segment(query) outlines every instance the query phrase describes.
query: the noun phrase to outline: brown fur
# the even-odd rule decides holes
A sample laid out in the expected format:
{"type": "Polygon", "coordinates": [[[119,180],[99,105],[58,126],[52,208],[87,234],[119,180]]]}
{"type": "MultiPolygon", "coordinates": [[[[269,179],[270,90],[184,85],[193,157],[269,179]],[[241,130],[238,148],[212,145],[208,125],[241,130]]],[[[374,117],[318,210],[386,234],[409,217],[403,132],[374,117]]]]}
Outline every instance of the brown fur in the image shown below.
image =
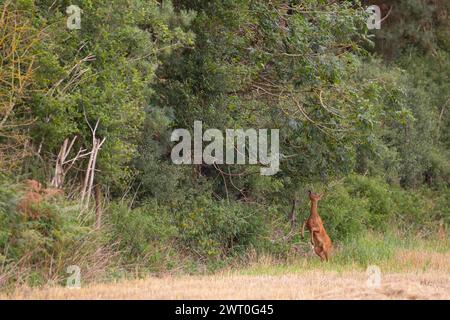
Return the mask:
{"type": "Polygon", "coordinates": [[[322,261],[328,261],[331,255],[332,248],[332,244],[331,240],[325,230],[322,220],[317,211],[317,204],[323,194],[315,194],[309,191],[309,196],[311,203],[311,209],[309,218],[303,224],[301,232],[302,238],[304,238],[304,231],[305,227],[310,231],[311,237],[311,243],[314,248],[314,252],[320,257],[322,261]]]}
{"type": "Polygon", "coordinates": [[[25,216],[33,219],[37,219],[40,217],[40,213],[38,209],[39,204],[43,201],[54,197],[63,193],[62,189],[50,188],[42,188],[42,185],[37,180],[28,179],[24,181],[25,188],[25,192],[23,196],[19,202],[17,206],[17,210],[25,216]]]}

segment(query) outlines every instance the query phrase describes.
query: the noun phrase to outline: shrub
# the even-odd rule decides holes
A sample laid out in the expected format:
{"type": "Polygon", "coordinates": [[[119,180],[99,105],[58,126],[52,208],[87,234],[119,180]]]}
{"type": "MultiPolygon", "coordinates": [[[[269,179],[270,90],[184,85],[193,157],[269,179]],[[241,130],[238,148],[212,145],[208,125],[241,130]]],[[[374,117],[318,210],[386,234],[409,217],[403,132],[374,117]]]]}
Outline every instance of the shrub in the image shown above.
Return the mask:
{"type": "Polygon", "coordinates": [[[266,232],[264,225],[264,216],[257,208],[237,202],[214,201],[204,198],[198,198],[176,213],[178,227],[181,239],[186,248],[195,251],[202,259],[211,258],[219,259],[231,255],[242,253],[247,248],[251,246],[258,246],[257,242],[263,237],[266,232]]]}
{"type": "Polygon", "coordinates": [[[395,205],[394,210],[396,216],[395,221],[395,226],[405,234],[412,233],[419,233],[423,236],[432,236],[436,235],[439,224],[441,222],[448,226],[450,222],[450,192],[447,188],[437,194],[430,190],[425,188],[415,191],[406,191],[399,189],[394,192],[394,201],[395,205]]]}
{"type": "Polygon", "coordinates": [[[8,246],[8,242],[13,232],[13,229],[16,224],[17,217],[14,212],[18,199],[17,194],[11,187],[11,183],[0,173],[0,263],[6,262],[6,258],[5,254],[8,246]]]}
{"type": "Polygon", "coordinates": [[[139,208],[131,209],[124,203],[111,203],[106,212],[106,230],[110,242],[117,244],[122,256],[122,264],[131,266],[134,264],[139,265],[151,271],[157,271],[171,266],[170,256],[176,254],[176,245],[174,242],[178,233],[168,209],[165,207],[154,204],[147,204],[139,208]]]}
{"type": "Polygon", "coordinates": [[[367,202],[367,208],[369,212],[368,219],[368,224],[372,229],[384,231],[389,224],[390,215],[392,215],[393,203],[392,194],[390,190],[392,188],[379,178],[373,178],[357,175],[350,175],[346,180],[346,185],[351,197],[355,197],[367,202]]]}
{"type": "Polygon", "coordinates": [[[352,196],[344,186],[337,186],[334,190],[323,199],[319,210],[320,214],[323,218],[327,232],[333,240],[342,240],[350,237],[356,237],[358,234],[366,229],[370,219],[369,203],[368,199],[356,197],[352,196]]]}

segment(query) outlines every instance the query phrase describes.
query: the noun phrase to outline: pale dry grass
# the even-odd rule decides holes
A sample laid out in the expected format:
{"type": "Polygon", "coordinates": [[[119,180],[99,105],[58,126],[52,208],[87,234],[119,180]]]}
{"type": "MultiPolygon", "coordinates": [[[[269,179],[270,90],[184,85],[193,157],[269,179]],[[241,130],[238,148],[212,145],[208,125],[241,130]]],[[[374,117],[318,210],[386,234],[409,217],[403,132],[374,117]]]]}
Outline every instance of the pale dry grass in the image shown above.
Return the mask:
{"type": "Polygon", "coordinates": [[[398,250],[392,262],[387,263],[392,265],[390,269],[394,268],[398,270],[423,270],[421,271],[431,270],[437,272],[442,272],[450,275],[450,251],[444,253],[438,252],[433,252],[413,250],[398,250]]]}
{"type": "Polygon", "coordinates": [[[73,289],[58,287],[35,290],[27,289],[19,290],[7,296],[0,296],[5,299],[450,299],[450,280],[448,274],[436,273],[423,273],[383,274],[379,288],[369,288],[366,283],[367,275],[363,272],[345,272],[341,274],[334,272],[317,270],[298,274],[289,274],[281,276],[256,276],[225,274],[209,276],[186,276],[154,278],[149,278],[142,280],[134,280],[108,284],[96,284],[87,286],[80,289],[73,289]]]}
{"type": "Polygon", "coordinates": [[[79,289],[72,289],[61,287],[49,287],[40,289],[20,288],[7,294],[0,294],[0,299],[446,299],[450,299],[450,252],[443,253],[407,250],[400,250],[391,261],[381,265],[381,285],[376,288],[371,288],[367,285],[368,275],[360,268],[327,264],[309,265],[304,259],[296,265],[279,266],[269,259],[260,259],[255,265],[242,269],[225,271],[219,274],[200,276],[175,276],[151,277],[141,280],[130,280],[105,284],[89,284],[79,289]]]}

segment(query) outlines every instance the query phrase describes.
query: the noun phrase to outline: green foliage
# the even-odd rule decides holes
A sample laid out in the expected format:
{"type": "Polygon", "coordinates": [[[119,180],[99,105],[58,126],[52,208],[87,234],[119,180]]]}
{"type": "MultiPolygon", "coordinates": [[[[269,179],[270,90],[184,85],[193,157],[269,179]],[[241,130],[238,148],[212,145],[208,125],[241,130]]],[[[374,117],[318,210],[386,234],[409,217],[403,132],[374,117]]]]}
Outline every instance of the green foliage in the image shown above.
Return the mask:
{"type": "Polygon", "coordinates": [[[267,254],[284,260],[310,250],[287,220],[294,197],[300,202],[297,222],[306,217],[310,209],[306,189],[325,190],[325,196],[319,203],[319,212],[337,249],[337,261],[364,265],[391,257],[397,245],[397,236],[434,239],[440,222],[448,228],[450,216],[450,118],[448,114],[450,61],[448,17],[449,7],[445,1],[397,0],[381,30],[366,31],[364,7],[357,1],[273,1],[255,0],[197,1],[115,0],[106,2],[86,0],[70,1],[12,1],[17,19],[2,19],[0,89],[0,167],[8,169],[0,175],[0,270],[9,279],[39,285],[63,279],[67,264],[79,264],[96,276],[96,266],[104,271],[115,262],[114,276],[135,269],[154,272],[170,270],[197,271],[222,267],[235,260],[244,261],[251,255],[267,254]],[[170,161],[171,133],[174,128],[192,128],[194,120],[202,120],[204,130],[210,128],[280,128],[281,172],[271,177],[259,175],[258,165],[176,166],[170,161]],[[55,160],[63,140],[77,136],[73,150],[90,150],[92,142],[91,127],[99,120],[98,137],[107,139],[98,155],[95,183],[107,194],[102,229],[93,230],[94,213],[78,206],[77,194],[88,160],[77,161],[65,179],[71,200],[55,200],[37,205],[38,218],[29,218],[16,211],[23,187],[15,181],[25,176],[48,182],[52,177],[55,160]],[[67,30],[65,8],[70,4],[81,6],[81,30],[67,30]],[[22,55],[21,61],[8,60],[16,21],[25,35],[14,50],[22,55]],[[10,72],[13,68],[25,81],[10,72]]]}
{"type": "Polygon", "coordinates": [[[388,164],[391,172],[388,179],[410,188],[418,188],[424,183],[433,188],[441,188],[448,186],[450,169],[448,149],[449,125],[448,118],[448,100],[449,84],[448,80],[450,48],[448,44],[450,26],[448,16],[450,8],[448,1],[435,1],[431,3],[423,0],[403,1],[388,1],[383,4],[392,8],[392,12],[383,24],[382,28],[375,33],[375,45],[373,51],[382,55],[384,59],[377,64],[383,69],[402,68],[401,74],[397,73],[397,85],[392,84],[387,91],[388,95],[383,99],[381,105],[387,117],[383,121],[377,136],[377,148],[383,150],[384,154],[374,169],[378,175],[388,164]],[[398,117],[392,117],[392,112],[396,113],[398,117]]]}
{"type": "Polygon", "coordinates": [[[17,204],[17,196],[7,179],[0,172],[0,251],[0,262],[5,263],[6,261],[6,249],[7,249],[9,240],[13,233],[15,224],[17,222],[17,218],[14,214],[14,210],[17,204]]]}
{"type": "Polygon", "coordinates": [[[176,203],[181,203],[189,194],[191,188],[188,178],[189,168],[181,166],[175,166],[168,161],[167,157],[171,150],[169,145],[171,131],[170,129],[172,122],[169,114],[160,109],[155,108],[148,111],[149,113],[144,122],[143,131],[139,146],[139,155],[134,159],[133,164],[137,172],[135,179],[135,188],[138,200],[152,199],[157,201],[159,204],[176,203]]]}
{"type": "Polygon", "coordinates": [[[383,24],[383,27],[375,33],[376,38],[375,42],[376,44],[375,49],[390,59],[397,58],[402,55],[408,55],[412,53],[429,54],[435,53],[439,49],[449,50],[450,23],[448,19],[448,14],[450,10],[450,5],[448,1],[440,0],[429,2],[425,0],[390,0],[383,3],[392,8],[390,16],[383,24]]]}
{"type": "Polygon", "coordinates": [[[4,3],[0,4],[0,9],[2,13],[0,20],[0,117],[0,169],[5,171],[17,168],[21,164],[18,160],[22,158],[24,152],[20,146],[28,139],[28,133],[16,129],[25,124],[16,116],[18,111],[24,109],[23,105],[27,98],[32,92],[30,88],[33,78],[35,55],[31,53],[36,46],[40,39],[39,33],[33,27],[31,19],[12,1],[7,1],[4,3]]]}
{"type": "MultiPolygon", "coordinates": [[[[99,235],[95,233],[92,227],[92,221],[84,219],[80,214],[80,207],[73,203],[65,202],[41,203],[34,207],[37,213],[35,218],[25,216],[23,213],[16,211],[16,206],[21,194],[20,186],[12,184],[8,179],[1,178],[0,187],[0,259],[2,263],[1,273],[3,277],[0,286],[6,286],[13,282],[41,285],[51,281],[58,281],[66,275],[66,268],[71,264],[79,265],[84,271],[85,279],[94,278],[97,271],[94,266],[96,259],[94,255],[98,248],[103,248],[107,252],[99,235]],[[19,267],[24,271],[16,272],[19,267]]],[[[97,263],[103,264],[101,256],[97,263]]]]}
{"type": "Polygon", "coordinates": [[[180,233],[180,237],[185,246],[196,253],[202,258],[222,259],[228,256],[243,252],[251,246],[257,246],[258,242],[263,238],[266,232],[264,225],[264,217],[260,211],[250,206],[238,203],[216,202],[211,202],[211,200],[200,198],[194,202],[186,203],[184,208],[176,212],[177,225],[180,233]]]}
{"type": "Polygon", "coordinates": [[[172,208],[154,203],[148,203],[132,210],[124,204],[115,203],[110,205],[106,213],[108,217],[106,224],[109,241],[117,243],[118,247],[122,254],[121,258],[123,266],[131,265],[138,266],[148,271],[161,271],[180,268],[189,272],[189,259],[212,268],[223,266],[227,258],[245,253],[249,248],[256,247],[263,240],[266,230],[262,214],[251,207],[243,205],[212,202],[205,198],[198,197],[177,208],[172,208]]]}
{"type": "Polygon", "coordinates": [[[368,220],[369,221],[371,214],[367,199],[353,196],[348,189],[343,186],[337,186],[334,190],[321,201],[319,207],[319,213],[324,221],[326,229],[332,239],[337,241],[351,237],[357,237],[362,232],[366,231],[369,226],[368,220]]]}
{"type": "MultiPolygon", "coordinates": [[[[57,201],[50,203],[43,203],[38,207],[39,219],[30,219],[15,210],[19,198],[18,187],[3,178],[0,190],[0,258],[3,264],[2,273],[8,275],[16,266],[19,261],[24,269],[19,279],[12,272],[5,285],[14,281],[37,285],[41,285],[54,280],[64,282],[66,266],[74,264],[82,267],[83,273],[83,282],[130,272],[134,274],[173,271],[198,272],[206,269],[215,270],[226,266],[234,261],[245,261],[255,255],[267,255],[286,261],[309,251],[308,240],[301,240],[297,230],[289,237],[290,227],[286,220],[284,206],[256,207],[245,203],[221,201],[214,201],[204,196],[195,196],[181,204],[177,202],[161,204],[154,202],[143,203],[132,209],[124,202],[111,202],[104,213],[105,219],[101,230],[93,231],[93,214],[89,212],[80,213],[80,207],[74,203],[57,201]]],[[[399,246],[399,238],[436,239],[439,221],[449,225],[449,192],[438,194],[426,189],[416,192],[406,191],[398,187],[392,188],[381,179],[353,175],[337,183],[319,203],[319,212],[335,247],[334,262],[346,265],[351,264],[365,265],[388,260],[399,246]]],[[[306,218],[307,200],[300,209],[302,218],[306,218]]],[[[400,247],[407,246],[407,242],[402,242],[400,247]]]]}
{"type": "Polygon", "coordinates": [[[450,201],[449,193],[448,189],[443,190],[441,194],[434,194],[429,190],[424,189],[414,192],[404,192],[399,190],[395,193],[396,201],[395,214],[396,212],[396,225],[405,233],[417,232],[424,237],[433,237],[437,232],[440,223],[444,223],[444,226],[448,226],[450,217],[449,205],[450,201]]]}
{"type": "Polygon", "coordinates": [[[20,117],[24,112],[27,119],[34,119],[27,130],[31,131],[32,144],[40,145],[45,163],[57,154],[64,139],[78,135],[76,148],[90,148],[92,141],[90,126],[94,126],[99,120],[98,137],[106,137],[106,141],[98,157],[98,168],[103,172],[98,175],[98,180],[113,186],[122,186],[123,181],[131,175],[132,169],[123,166],[128,163],[136,152],[136,143],[144,116],[144,110],[154,92],[151,86],[161,58],[168,55],[176,49],[193,44],[194,35],[187,28],[194,15],[187,12],[176,13],[169,0],[162,5],[155,1],[111,1],[107,3],[80,0],[75,3],[46,1],[22,3],[22,9],[34,22],[35,29],[42,32],[42,40],[31,50],[35,57],[35,75],[30,89],[31,93],[16,114],[20,117]],[[82,9],[80,30],[68,30],[65,25],[66,21],[65,9],[70,4],[76,4],[82,9]]]}
{"type": "Polygon", "coordinates": [[[118,249],[122,251],[124,261],[124,265],[141,264],[152,270],[157,270],[158,267],[165,268],[169,267],[163,263],[175,252],[176,247],[175,238],[178,234],[178,230],[174,225],[170,215],[165,207],[149,204],[132,210],[124,204],[116,203],[111,203],[106,213],[108,217],[106,223],[106,227],[110,241],[118,243],[118,249]]]}
{"type": "MultiPolygon", "coordinates": [[[[404,235],[411,234],[418,234],[424,237],[436,237],[439,221],[443,221],[447,225],[450,216],[448,206],[449,200],[448,189],[437,194],[425,189],[414,191],[406,191],[398,187],[389,185],[380,178],[373,178],[357,175],[351,175],[330,189],[319,203],[319,213],[324,221],[325,227],[331,238],[336,241],[347,241],[351,239],[357,239],[361,233],[371,231],[375,233],[385,233],[394,230],[401,231],[404,235]]],[[[301,210],[309,213],[308,207],[305,203],[301,210]]]]}
{"type": "Polygon", "coordinates": [[[371,179],[360,176],[350,176],[346,182],[348,186],[351,198],[360,198],[367,201],[367,205],[369,214],[367,224],[376,229],[385,230],[390,222],[390,216],[392,213],[394,200],[389,189],[389,185],[378,179],[371,179]]]}
{"type": "MultiPolygon", "coordinates": [[[[333,5],[322,2],[292,3],[292,9],[289,13],[281,1],[270,3],[263,1],[232,1],[204,4],[181,1],[181,7],[200,11],[192,25],[196,38],[195,50],[185,50],[182,55],[174,55],[156,71],[164,81],[156,84],[162,98],[156,97],[155,104],[173,112],[175,127],[191,128],[194,120],[202,120],[206,127],[223,128],[280,128],[283,139],[281,147],[283,155],[289,155],[282,161],[283,178],[288,177],[293,181],[323,178],[351,170],[355,152],[354,146],[365,141],[364,136],[374,120],[373,100],[362,96],[374,85],[366,79],[356,79],[352,76],[362,63],[363,52],[358,41],[365,41],[362,28],[364,16],[359,7],[352,7],[348,2],[333,5]]],[[[245,174],[245,178],[237,178],[232,182],[239,187],[249,183],[245,174]]],[[[242,172],[245,167],[237,168],[230,166],[223,171],[242,172]]],[[[224,194],[224,185],[219,180],[217,188],[224,194]]],[[[245,171],[252,172],[248,166],[245,171]]]]}

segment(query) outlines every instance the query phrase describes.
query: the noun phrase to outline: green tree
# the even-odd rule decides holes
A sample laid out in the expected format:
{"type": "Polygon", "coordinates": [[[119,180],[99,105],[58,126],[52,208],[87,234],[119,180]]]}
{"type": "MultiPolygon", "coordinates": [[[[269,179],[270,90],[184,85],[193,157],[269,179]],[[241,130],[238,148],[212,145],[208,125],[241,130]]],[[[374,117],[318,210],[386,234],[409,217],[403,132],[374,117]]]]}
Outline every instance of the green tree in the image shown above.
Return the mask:
{"type": "MultiPolygon", "coordinates": [[[[52,170],[51,165],[64,139],[78,135],[76,150],[81,147],[90,150],[92,138],[89,127],[99,121],[97,136],[107,138],[98,157],[99,180],[111,186],[123,186],[124,179],[129,178],[131,170],[127,165],[135,153],[139,134],[144,117],[144,112],[153,94],[152,85],[161,57],[169,55],[176,49],[193,44],[194,35],[188,29],[188,25],[193,16],[188,12],[176,13],[169,0],[164,2],[135,0],[106,2],[81,0],[74,3],[67,1],[22,1],[22,10],[29,15],[37,29],[43,30],[43,38],[35,50],[36,60],[36,70],[33,85],[33,93],[26,102],[34,122],[30,128],[32,141],[31,146],[35,152],[39,149],[39,157],[31,157],[30,162],[42,159],[40,174],[47,179],[52,170]],[[70,30],[66,28],[66,8],[70,5],[78,5],[81,9],[81,30],[70,30]]],[[[80,164],[81,174],[85,165],[80,164]]]]}

